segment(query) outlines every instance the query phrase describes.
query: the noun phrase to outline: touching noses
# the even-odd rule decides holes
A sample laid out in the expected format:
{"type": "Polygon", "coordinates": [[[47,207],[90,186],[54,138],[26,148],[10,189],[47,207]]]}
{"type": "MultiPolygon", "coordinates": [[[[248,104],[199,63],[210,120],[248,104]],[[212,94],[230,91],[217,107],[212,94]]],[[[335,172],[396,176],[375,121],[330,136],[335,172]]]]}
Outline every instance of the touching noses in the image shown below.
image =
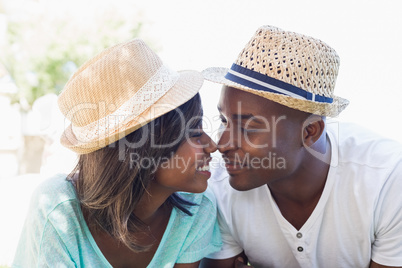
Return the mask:
{"type": "Polygon", "coordinates": [[[209,154],[215,152],[217,149],[217,144],[211,139],[209,135],[205,134],[206,138],[205,143],[203,143],[207,146],[204,147],[204,152],[209,154]]]}

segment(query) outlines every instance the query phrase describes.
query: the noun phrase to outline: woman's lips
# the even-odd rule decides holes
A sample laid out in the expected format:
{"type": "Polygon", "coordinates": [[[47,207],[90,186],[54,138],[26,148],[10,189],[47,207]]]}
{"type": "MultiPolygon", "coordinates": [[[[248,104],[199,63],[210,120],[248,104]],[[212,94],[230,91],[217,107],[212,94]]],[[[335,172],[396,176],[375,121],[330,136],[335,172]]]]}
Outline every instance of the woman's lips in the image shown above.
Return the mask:
{"type": "Polygon", "coordinates": [[[211,160],[210,156],[206,161],[202,162],[205,163],[201,165],[196,168],[196,170],[197,172],[209,177],[211,176],[210,168],[209,163],[211,160]]]}

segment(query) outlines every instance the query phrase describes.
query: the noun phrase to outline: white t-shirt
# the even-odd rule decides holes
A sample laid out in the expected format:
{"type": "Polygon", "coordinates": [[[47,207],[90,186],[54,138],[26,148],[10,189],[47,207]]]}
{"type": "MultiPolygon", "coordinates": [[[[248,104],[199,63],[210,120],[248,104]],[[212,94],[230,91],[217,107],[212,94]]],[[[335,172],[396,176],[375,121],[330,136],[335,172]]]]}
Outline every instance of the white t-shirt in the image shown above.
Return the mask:
{"type": "Polygon", "coordinates": [[[300,230],[296,230],[282,215],[266,185],[244,192],[232,189],[228,181],[228,175],[223,167],[215,169],[210,184],[218,201],[219,219],[224,245],[221,251],[207,257],[214,259],[225,259],[236,255],[244,250],[251,264],[255,267],[338,267],[368,267],[371,259],[377,263],[389,266],[402,266],[402,145],[390,140],[383,139],[357,126],[338,122],[328,125],[328,132],[332,149],[331,164],[326,184],[321,197],[315,209],[300,230]]]}

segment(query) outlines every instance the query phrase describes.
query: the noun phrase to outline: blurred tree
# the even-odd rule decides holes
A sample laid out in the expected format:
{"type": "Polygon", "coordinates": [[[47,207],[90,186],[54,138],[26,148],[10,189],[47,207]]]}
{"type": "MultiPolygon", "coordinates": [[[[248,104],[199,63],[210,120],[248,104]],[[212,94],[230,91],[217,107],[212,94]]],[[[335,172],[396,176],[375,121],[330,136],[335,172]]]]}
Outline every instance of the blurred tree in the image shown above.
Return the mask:
{"type": "Polygon", "coordinates": [[[7,14],[7,22],[6,41],[2,48],[1,59],[19,89],[18,93],[12,96],[13,102],[20,102],[22,110],[29,110],[36,99],[48,93],[59,93],[76,68],[105,48],[117,43],[125,41],[138,36],[141,30],[142,24],[136,15],[126,16],[120,12],[118,8],[106,4],[97,6],[91,13],[83,12],[82,6],[73,4],[61,6],[58,0],[55,6],[52,1],[36,2],[31,2],[32,7],[18,14],[7,14]]]}

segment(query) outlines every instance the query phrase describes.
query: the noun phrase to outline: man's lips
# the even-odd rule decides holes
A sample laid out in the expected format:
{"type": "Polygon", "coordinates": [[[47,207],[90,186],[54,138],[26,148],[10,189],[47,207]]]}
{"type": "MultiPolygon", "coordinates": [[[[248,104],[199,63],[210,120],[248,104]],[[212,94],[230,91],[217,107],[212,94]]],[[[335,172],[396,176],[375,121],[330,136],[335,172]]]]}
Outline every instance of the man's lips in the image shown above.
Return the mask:
{"type": "Polygon", "coordinates": [[[223,156],[223,160],[225,164],[234,165],[238,165],[247,166],[247,162],[245,161],[243,161],[237,157],[235,158],[231,158],[223,156]]]}
{"type": "Polygon", "coordinates": [[[247,163],[241,162],[227,158],[224,158],[224,160],[225,166],[228,172],[234,172],[242,170],[242,169],[247,167],[247,163]]]}

